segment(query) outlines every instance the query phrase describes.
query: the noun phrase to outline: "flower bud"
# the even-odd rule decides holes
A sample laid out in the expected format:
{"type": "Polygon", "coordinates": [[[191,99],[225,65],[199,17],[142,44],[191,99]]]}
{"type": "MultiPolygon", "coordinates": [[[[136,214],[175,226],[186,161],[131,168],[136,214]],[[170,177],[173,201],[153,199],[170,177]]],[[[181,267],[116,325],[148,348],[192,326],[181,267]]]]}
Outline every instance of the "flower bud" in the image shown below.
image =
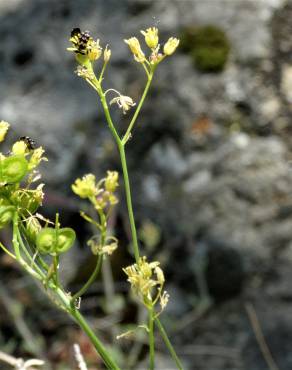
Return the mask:
{"type": "Polygon", "coordinates": [[[47,161],[47,158],[43,157],[44,152],[45,152],[43,148],[41,146],[33,151],[29,161],[29,170],[35,169],[40,163],[43,159],[43,161],[47,161]]]}
{"type": "Polygon", "coordinates": [[[9,128],[9,123],[5,121],[1,120],[3,121],[0,121],[0,142],[4,141],[6,135],[9,128]]]}
{"type": "Polygon", "coordinates": [[[159,39],[158,36],[158,30],[156,27],[153,27],[149,28],[145,31],[141,31],[141,32],[144,36],[145,37],[145,41],[148,47],[152,49],[154,49],[157,47],[159,39]]]}
{"type": "Polygon", "coordinates": [[[134,56],[135,60],[140,63],[143,63],[145,60],[145,55],[142,50],[139,42],[137,38],[135,37],[133,37],[127,40],[124,40],[126,44],[128,44],[129,47],[134,56]]]}
{"type": "Polygon", "coordinates": [[[27,146],[25,142],[26,141],[21,140],[16,142],[15,142],[12,147],[12,153],[18,155],[22,155],[27,153],[27,146]]]}
{"type": "Polygon", "coordinates": [[[166,43],[163,50],[165,55],[169,56],[170,55],[174,53],[179,44],[179,39],[171,37],[166,43]]]}
{"type": "Polygon", "coordinates": [[[107,176],[105,180],[105,187],[106,191],[110,192],[111,193],[115,192],[117,187],[118,187],[118,172],[114,171],[107,171],[107,176]]]}
{"type": "Polygon", "coordinates": [[[111,55],[111,50],[107,48],[107,45],[104,51],[104,62],[107,63],[109,62],[111,55]]]}

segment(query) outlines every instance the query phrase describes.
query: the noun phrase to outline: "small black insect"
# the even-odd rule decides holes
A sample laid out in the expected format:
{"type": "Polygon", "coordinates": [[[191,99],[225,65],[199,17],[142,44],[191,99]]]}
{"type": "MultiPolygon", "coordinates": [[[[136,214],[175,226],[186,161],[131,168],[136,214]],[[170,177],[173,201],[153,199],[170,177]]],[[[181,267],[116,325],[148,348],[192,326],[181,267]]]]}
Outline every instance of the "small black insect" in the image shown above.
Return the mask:
{"type": "Polygon", "coordinates": [[[20,141],[24,141],[27,146],[28,149],[30,150],[34,150],[36,145],[35,141],[29,137],[27,136],[23,136],[19,138],[20,141]]]}
{"type": "Polygon", "coordinates": [[[81,32],[80,28],[73,28],[71,32],[71,37],[78,36],[76,35],[81,34],[81,32]]]}

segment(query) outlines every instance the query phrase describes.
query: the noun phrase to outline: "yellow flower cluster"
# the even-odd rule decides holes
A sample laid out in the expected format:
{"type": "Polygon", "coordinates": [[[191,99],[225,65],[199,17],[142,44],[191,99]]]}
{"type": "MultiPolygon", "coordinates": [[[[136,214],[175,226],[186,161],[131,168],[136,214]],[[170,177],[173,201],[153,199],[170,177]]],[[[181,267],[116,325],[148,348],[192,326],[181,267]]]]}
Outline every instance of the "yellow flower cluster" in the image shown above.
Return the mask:
{"type": "Polygon", "coordinates": [[[166,56],[172,55],[175,51],[179,44],[179,39],[172,37],[167,41],[163,47],[163,53],[160,52],[160,46],[159,42],[158,29],[155,27],[150,27],[145,31],[141,31],[142,35],[144,36],[146,45],[151,49],[151,53],[148,59],[146,57],[140,45],[139,41],[136,37],[132,37],[124,40],[129,47],[133,55],[135,60],[139,63],[143,63],[145,62],[150,64],[155,65],[162,61],[166,56]]]}
{"type": "Polygon", "coordinates": [[[128,277],[128,281],[130,282],[132,290],[139,298],[145,306],[152,309],[159,300],[161,307],[163,310],[167,304],[168,300],[168,296],[167,292],[163,292],[163,288],[165,281],[164,274],[162,270],[159,266],[160,263],[157,261],[151,262],[147,262],[146,257],[141,257],[139,262],[129,266],[123,269],[123,270],[128,277]]]}
{"type": "Polygon", "coordinates": [[[107,177],[103,179],[97,183],[94,174],[88,174],[80,178],[76,179],[75,183],[72,185],[72,189],[75,194],[84,199],[89,199],[94,206],[96,210],[101,210],[113,205],[114,205],[118,202],[117,198],[114,193],[118,185],[118,173],[114,171],[107,171],[107,177]]]}

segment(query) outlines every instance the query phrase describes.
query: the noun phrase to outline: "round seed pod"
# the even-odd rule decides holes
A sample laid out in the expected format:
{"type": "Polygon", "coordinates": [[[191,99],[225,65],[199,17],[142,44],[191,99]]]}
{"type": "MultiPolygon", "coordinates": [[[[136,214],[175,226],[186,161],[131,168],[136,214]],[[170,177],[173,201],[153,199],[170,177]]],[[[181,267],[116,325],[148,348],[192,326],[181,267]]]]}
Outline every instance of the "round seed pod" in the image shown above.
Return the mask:
{"type": "Polygon", "coordinates": [[[76,239],[76,235],[74,230],[70,228],[63,228],[59,230],[58,229],[57,244],[56,250],[58,254],[61,253],[63,253],[70,249],[74,243],[75,239],[76,239]]]}
{"type": "Polygon", "coordinates": [[[56,244],[56,229],[48,227],[46,227],[41,230],[37,236],[36,241],[36,246],[39,252],[45,254],[55,254],[56,244]]]}
{"type": "Polygon", "coordinates": [[[16,209],[12,206],[6,206],[2,205],[1,207],[0,205],[0,229],[4,227],[10,222],[12,221],[15,210],[16,209]]]}
{"type": "Polygon", "coordinates": [[[1,182],[12,183],[17,183],[21,181],[28,171],[28,163],[23,155],[15,155],[13,156],[7,157],[1,162],[0,163],[0,180],[1,182]]]}

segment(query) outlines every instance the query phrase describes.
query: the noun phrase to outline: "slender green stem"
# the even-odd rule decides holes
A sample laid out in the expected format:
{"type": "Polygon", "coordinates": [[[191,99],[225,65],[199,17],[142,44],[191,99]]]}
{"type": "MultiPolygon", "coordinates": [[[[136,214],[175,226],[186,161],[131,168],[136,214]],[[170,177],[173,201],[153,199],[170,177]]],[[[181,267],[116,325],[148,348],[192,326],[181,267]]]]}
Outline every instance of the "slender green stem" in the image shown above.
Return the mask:
{"type": "Polygon", "coordinates": [[[148,310],[149,318],[149,322],[148,326],[149,334],[149,370],[154,370],[155,355],[154,338],[154,325],[153,308],[152,308],[148,310]]]}
{"type": "Polygon", "coordinates": [[[104,62],[101,73],[100,74],[98,81],[100,85],[102,82],[104,73],[107,66],[108,62],[104,62]]]}
{"type": "Polygon", "coordinates": [[[131,193],[127,164],[124,145],[122,144],[118,146],[119,150],[123,173],[127,204],[130,224],[132,237],[133,247],[136,263],[138,263],[140,257],[138,241],[134,215],[133,210],[131,193]]]}
{"type": "Polygon", "coordinates": [[[179,370],[183,370],[183,367],[172,345],[163,326],[158,318],[156,318],[155,321],[156,324],[165,343],[176,365],[179,370]]]}
{"type": "Polygon", "coordinates": [[[59,274],[58,270],[59,264],[59,258],[58,256],[54,256],[53,259],[54,269],[54,273],[57,287],[58,286],[60,286],[59,274]]]}
{"type": "Polygon", "coordinates": [[[111,356],[98,338],[88,324],[83,316],[76,308],[72,308],[70,299],[63,290],[58,287],[54,289],[56,294],[57,294],[61,301],[63,306],[67,311],[83,330],[87,335],[91,341],[94,346],[96,350],[103,360],[109,370],[120,370],[120,369],[112,358],[111,356]]]}
{"type": "Polygon", "coordinates": [[[102,255],[99,255],[97,259],[97,262],[95,268],[93,272],[87,281],[84,285],[77,293],[72,296],[71,303],[74,304],[78,298],[82,296],[88,289],[95,280],[100,270],[103,258],[102,255]]]}
{"type": "Polygon", "coordinates": [[[102,358],[106,365],[109,370],[119,370],[118,366],[115,362],[110,356],[107,351],[89,326],[84,318],[80,313],[79,311],[75,310],[75,311],[71,313],[80,326],[88,336],[99,354],[102,358]]]}
{"type": "Polygon", "coordinates": [[[101,100],[104,110],[107,122],[110,129],[117,143],[120,143],[120,138],[116,130],[112,121],[111,116],[109,112],[109,109],[106,100],[105,96],[102,93],[101,98],[101,100]]]}
{"type": "Polygon", "coordinates": [[[21,261],[22,259],[20,254],[20,250],[19,245],[17,234],[18,230],[18,215],[15,211],[15,213],[13,217],[13,239],[12,239],[15,255],[18,261],[21,261]]]}
{"type": "MultiPolygon", "coordinates": [[[[139,249],[136,229],[131,197],[130,183],[128,174],[126,158],[124,146],[126,146],[122,142],[116,130],[112,121],[104,93],[100,90],[100,95],[101,101],[105,114],[108,125],[114,137],[119,150],[122,166],[124,178],[125,186],[126,197],[131,229],[133,244],[134,254],[137,263],[139,260],[139,249]]],[[[148,89],[144,89],[144,100],[148,89]]],[[[148,80],[149,85],[150,87],[150,83],[148,80]]],[[[137,111],[136,118],[138,113],[137,111]]],[[[137,109],[138,110],[139,106],[137,109]]]]}
{"type": "Polygon", "coordinates": [[[144,64],[146,63],[142,63],[142,65],[146,73],[148,78],[149,78],[150,74],[150,73],[146,65],[144,64]]]}
{"type": "Polygon", "coordinates": [[[153,77],[155,69],[153,68],[150,72],[148,77],[148,81],[147,82],[141,98],[139,103],[133,116],[126,132],[122,140],[122,144],[125,145],[129,139],[130,138],[132,129],[135,123],[139,113],[143,105],[145,99],[150,87],[153,77]]]}
{"type": "Polygon", "coordinates": [[[13,254],[0,242],[0,246],[3,250],[3,251],[7,253],[11,258],[16,259],[16,256],[13,254]]]}

